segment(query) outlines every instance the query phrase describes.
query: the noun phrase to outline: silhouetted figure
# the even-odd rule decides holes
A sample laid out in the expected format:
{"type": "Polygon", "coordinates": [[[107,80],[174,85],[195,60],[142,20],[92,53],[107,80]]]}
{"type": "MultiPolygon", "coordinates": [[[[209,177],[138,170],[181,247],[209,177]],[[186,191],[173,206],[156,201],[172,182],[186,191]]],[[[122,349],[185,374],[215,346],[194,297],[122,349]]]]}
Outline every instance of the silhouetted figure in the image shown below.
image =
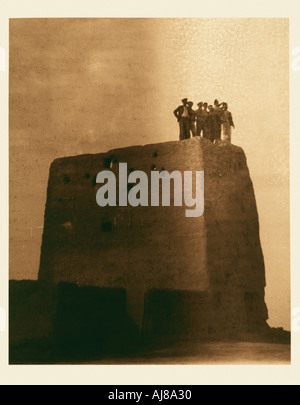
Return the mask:
{"type": "Polygon", "coordinates": [[[223,103],[219,103],[217,99],[215,99],[214,102],[213,108],[217,110],[217,111],[222,110],[222,107],[223,103]]]}
{"type": "Polygon", "coordinates": [[[208,103],[206,102],[204,102],[203,105],[203,110],[206,114],[206,118],[204,122],[203,129],[203,137],[209,139],[210,139],[210,123],[208,117],[209,111],[208,107],[208,103]]]}
{"type": "Polygon", "coordinates": [[[213,142],[214,140],[214,126],[215,116],[215,112],[212,105],[209,105],[208,107],[208,111],[206,123],[205,133],[205,137],[213,142]]]}
{"type": "Polygon", "coordinates": [[[202,136],[205,138],[209,139],[213,142],[221,139],[222,129],[223,131],[222,139],[231,142],[231,129],[234,125],[231,112],[228,111],[228,104],[224,102],[220,104],[216,98],[214,101],[214,106],[210,105],[206,102],[201,102],[197,103],[198,109],[193,111],[193,102],[188,100],[187,98],[184,98],[181,105],[174,110],[174,114],[178,121],[180,130],[179,139],[181,140],[190,138],[191,136],[202,136]]]}
{"type": "Polygon", "coordinates": [[[196,136],[196,112],[192,109],[193,103],[194,102],[190,101],[186,104],[188,104],[188,108],[189,120],[191,134],[193,137],[196,136]]]}
{"type": "Polygon", "coordinates": [[[208,113],[207,110],[207,103],[198,102],[200,103],[196,104],[198,105],[198,110],[196,110],[196,132],[197,136],[201,136],[206,137],[205,134],[205,127],[208,113]]]}
{"type": "Polygon", "coordinates": [[[189,112],[189,108],[187,104],[188,102],[187,98],[181,99],[183,104],[177,107],[173,112],[179,123],[180,134],[179,135],[179,139],[182,140],[190,138],[190,123],[189,112]]]}
{"type": "Polygon", "coordinates": [[[223,113],[223,111],[221,107],[222,104],[219,104],[218,100],[216,99],[214,102],[214,104],[212,116],[212,124],[213,140],[221,140],[221,129],[222,131],[221,124],[221,117],[223,113]]]}
{"type": "Polygon", "coordinates": [[[223,140],[225,140],[231,142],[231,127],[235,128],[233,121],[231,112],[229,111],[228,110],[228,105],[227,103],[223,103],[223,112],[221,117],[223,132],[223,140]]]}

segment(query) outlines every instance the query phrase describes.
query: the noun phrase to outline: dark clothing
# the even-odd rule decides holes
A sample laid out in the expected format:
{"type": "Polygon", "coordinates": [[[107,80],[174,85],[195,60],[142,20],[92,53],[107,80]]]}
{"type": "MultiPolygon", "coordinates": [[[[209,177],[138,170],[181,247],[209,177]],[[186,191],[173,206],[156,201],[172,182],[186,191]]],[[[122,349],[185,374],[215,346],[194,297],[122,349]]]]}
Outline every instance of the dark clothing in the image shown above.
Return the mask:
{"type": "Polygon", "coordinates": [[[210,112],[211,120],[211,132],[212,141],[221,139],[221,120],[222,110],[218,109],[214,109],[210,112]]]}
{"type": "Polygon", "coordinates": [[[214,120],[212,111],[211,113],[210,111],[207,116],[207,118],[204,124],[204,130],[203,137],[204,137],[212,141],[213,143],[214,137],[213,138],[214,133],[214,128],[213,130],[214,125],[213,120],[214,120]]]}
{"type": "Polygon", "coordinates": [[[189,108],[189,116],[190,128],[191,134],[192,136],[196,136],[196,112],[191,108],[189,108]]]}
{"type": "Polygon", "coordinates": [[[180,132],[179,139],[182,140],[190,138],[190,118],[188,117],[181,117],[179,120],[179,124],[180,132]]]}
{"type": "Polygon", "coordinates": [[[196,111],[196,134],[197,136],[201,136],[201,132],[203,135],[204,138],[205,136],[205,134],[204,134],[206,126],[207,117],[208,113],[203,109],[201,109],[196,111]]]}
{"type": "Polygon", "coordinates": [[[205,125],[204,121],[200,120],[197,120],[196,127],[196,135],[199,136],[204,136],[204,127],[205,125]]]}
{"type": "MultiPolygon", "coordinates": [[[[174,111],[175,112],[173,112],[179,123],[179,121],[184,111],[184,105],[181,105],[177,107],[174,111]]],[[[188,108],[187,105],[186,107],[188,108]]]]}
{"type": "Polygon", "coordinates": [[[190,132],[191,126],[190,119],[192,119],[194,115],[192,110],[189,106],[180,105],[180,106],[176,108],[173,112],[179,123],[179,127],[180,131],[179,138],[181,140],[190,138],[190,132]],[[188,108],[187,109],[188,116],[184,117],[182,117],[182,116],[184,112],[184,107],[188,108]]]}

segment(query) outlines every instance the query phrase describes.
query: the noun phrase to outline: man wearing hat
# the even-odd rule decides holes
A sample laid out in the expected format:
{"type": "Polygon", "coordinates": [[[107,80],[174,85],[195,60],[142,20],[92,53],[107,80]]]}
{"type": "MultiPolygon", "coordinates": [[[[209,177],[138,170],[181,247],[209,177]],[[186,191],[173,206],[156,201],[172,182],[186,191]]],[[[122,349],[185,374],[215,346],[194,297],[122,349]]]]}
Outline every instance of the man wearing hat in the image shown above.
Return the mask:
{"type": "Polygon", "coordinates": [[[186,98],[182,99],[182,105],[178,106],[173,112],[179,123],[180,134],[179,135],[179,139],[182,140],[190,138],[190,120],[189,113],[188,100],[189,99],[186,98]]]}

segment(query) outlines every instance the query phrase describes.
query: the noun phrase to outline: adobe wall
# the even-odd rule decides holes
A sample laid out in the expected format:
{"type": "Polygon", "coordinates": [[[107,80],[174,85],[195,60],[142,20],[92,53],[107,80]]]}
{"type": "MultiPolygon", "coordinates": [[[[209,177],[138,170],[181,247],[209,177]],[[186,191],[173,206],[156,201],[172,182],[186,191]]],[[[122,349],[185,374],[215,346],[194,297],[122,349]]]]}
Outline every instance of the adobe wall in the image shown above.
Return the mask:
{"type": "Polygon", "coordinates": [[[21,280],[23,281],[10,280],[9,285],[9,337],[10,345],[16,345],[28,340],[34,340],[49,339],[53,334],[53,325],[57,308],[58,294],[58,289],[55,284],[41,283],[31,280],[21,280]]]}
{"type": "Polygon", "coordinates": [[[216,323],[222,328],[238,329],[243,325],[249,330],[264,328],[268,315],[264,299],[265,275],[264,261],[259,236],[259,222],[253,186],[248,169],[245,155],[242,149],[220,141],[219,144],[215,145],[206,143],[203,151],[205,171],[205,195],[206,205],[204,214],[207,233],[207,270],[210,276],[210,289],[215,309],[216,323]]]}
{"type": "Polygon", "coordinates": [[[134,350],[138,352],[140,345],[140,338],[138,329],[126,311],[126,291],[122,289],[91,287],[80,287],[73,283],[49,283],[41,281],[26,280],[18,281],[9,282],[9,364],[52,363],[67,361],[79,361],[114,355],[130,355],[134,350]]]}
{"type": "MultiPolygon", "coordinates": [[[[263,258],[260,245],[258,219],[254,193],[244,153],[241,148],[221,142],[216,145],[205,139],[196,137],[188,140],[119,149],[100,154],[74,156],[54,160],[50,169],[39,275],[39,280],[75,282],[80,285],[91,285],[105,287],[126,288],[128,313],[141,325],[144,307],[144,294],[150,290],[198,291],[200,295],[205,291],[211,301],[210,307],[216,324],[245,328],[249,322],[263,323],[267,317],[264,296],[265,279],[263,258]],[[121,161],[128,163],[128,171],[141,170],[150,175],[151,170],[184,171],[204,170],[205,180],[205,214],[198,218],[185,218],[185,207],[99,207],[96,202],[96,193],[100,185],[95,183],[96,175],[102,170],[113,170],[118,177],[118,165],[121,161]]],[[[151,318],[151,309],[143,315],[151,318]]],[[[201,312],[202,297],[198,308],[201,312]]]]}
{"type": "Polygon", "coordinates": [[[57,282],[61,281],[76,282],[82,285],[91,285],[111,287],[123,287],[127,289],[128,310],[136,320],[142,320],[144,293],[150,288],[162,288],[196,290],[206,290],[208,286],[208,275],[206,269],[206,233],[203,216],[198,218],[185,218],[185,207],[108,207],[99,207],[96,202],[96,193],[101,185],[95,183],[95,177],[102,170],[112,170],[118,178],[118,162],[128,163],[128,174],[132,169],[145,171],[150,176],[151,169],[171,171],[176,170],[204,170],[201,143],[195,142],[170,142],[154,145],[140,146],[115,150],[104,154],[84,155],[54,160],[50,169],[40,267],[39,279],[57,282]]]}

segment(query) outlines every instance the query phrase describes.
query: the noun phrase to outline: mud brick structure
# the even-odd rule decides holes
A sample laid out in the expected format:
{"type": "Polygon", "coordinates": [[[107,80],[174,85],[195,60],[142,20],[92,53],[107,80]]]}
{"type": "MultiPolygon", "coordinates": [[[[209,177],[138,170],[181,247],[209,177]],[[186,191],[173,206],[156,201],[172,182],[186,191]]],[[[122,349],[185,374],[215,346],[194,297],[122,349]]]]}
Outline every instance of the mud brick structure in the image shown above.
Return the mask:
{"type": "Polygon", "coordinates": [[[177,141],[118,149],[105,153],[81,155],[56,159],[50,168],[39,274],[39,280],[54,283],[64,282],[75,283],[80,286],[95,286],[105,288],[125,288],[127,298],[127,312],[139,327],[143,328],[145,336],[163,329],[174,335],[182,333],[210,336],[257,330],[265,326],[268,315],[264,299],[265,277],[264,261],[259,236],[259,222],[254,192],[244,152],[241,148],[222,141],[214,144],[203,138],[196,137],[181,142],[177,141]],[[119,163],[127,163],[128,171],[141,170],[150,176],[150,171],[204,171],[205,185],[204,193],[205,203],[204,214],[196,218],[186,218],[185,213],[187,206],[173,207],[171,194],[171,207],[133,207],[129,205],[125,207],[100,207],[96,201],[96,193],[101,185],[96,183],[96,175],[103,170],[112,170],[118,178],[119,163]]]}

